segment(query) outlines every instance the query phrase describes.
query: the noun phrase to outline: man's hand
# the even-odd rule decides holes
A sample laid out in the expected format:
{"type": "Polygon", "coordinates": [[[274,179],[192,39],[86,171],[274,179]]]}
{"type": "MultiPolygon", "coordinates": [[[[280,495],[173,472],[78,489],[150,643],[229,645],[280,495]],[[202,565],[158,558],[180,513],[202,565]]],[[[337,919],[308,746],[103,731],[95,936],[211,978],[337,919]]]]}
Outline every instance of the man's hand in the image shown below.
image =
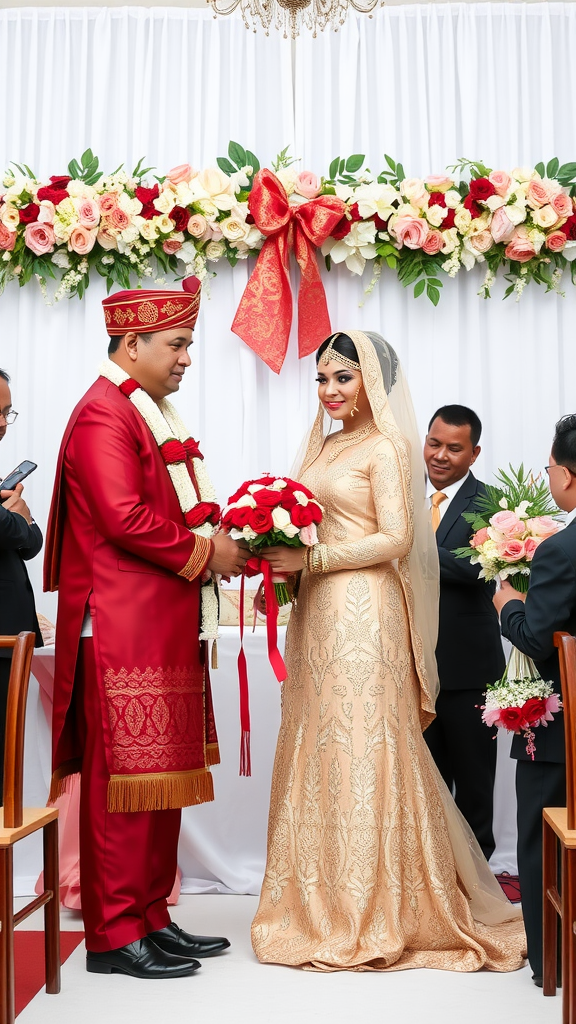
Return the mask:
{"type": "Polygon", "coordinates": [[[283,545],[263,548],[259,553],[261,557],[267,560],[274,571],[291,574],[301,571],[305,566],[306,548],[300,547],[297,548],[283,545]]]}
{"type": "Polygon", "coordinates": [[[21,496],[23,489],[23,484],[19,482],[13,490],[4,490],[0,491],[0,497],[2,500],[3,507],[12,512],[23,516],[28,524],[31,524],[32,517],[29,508],[21,496]]]}
{"type": "Polygon", "coordinates": [[[520,600],[525,602],[526,598],[526,594],[515,590],[507,580],[501,582],[500,588],[495,594],[493,598],[493,603],[499,615],[503,606],[512,600],[520,600]]]}
{"type": "Polygon", "coordinates": [[[250,550],[242,547],[226,533],[220,532],[213,537],[214,553],[207,567],[212,572],[231,577],[240,575],[250,555],[250,550]]]}

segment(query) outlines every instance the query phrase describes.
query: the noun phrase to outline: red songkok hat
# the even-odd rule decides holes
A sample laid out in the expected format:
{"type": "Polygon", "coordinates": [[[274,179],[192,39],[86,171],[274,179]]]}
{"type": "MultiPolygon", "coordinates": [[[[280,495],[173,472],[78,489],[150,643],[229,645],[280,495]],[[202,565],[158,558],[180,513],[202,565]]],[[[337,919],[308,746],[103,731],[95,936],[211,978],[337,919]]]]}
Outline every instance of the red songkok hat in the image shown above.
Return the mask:
{"type": "Polygon", "coordinates": [[[183,290],[124,290],[115,293],[102,300],[107,332],[110,336],[121,336],[130,331],[145,333],[182,328],[194,328],[198,316],[201,294],[201,283],[197,277],[191,276],[182,281],[183,290]]]}

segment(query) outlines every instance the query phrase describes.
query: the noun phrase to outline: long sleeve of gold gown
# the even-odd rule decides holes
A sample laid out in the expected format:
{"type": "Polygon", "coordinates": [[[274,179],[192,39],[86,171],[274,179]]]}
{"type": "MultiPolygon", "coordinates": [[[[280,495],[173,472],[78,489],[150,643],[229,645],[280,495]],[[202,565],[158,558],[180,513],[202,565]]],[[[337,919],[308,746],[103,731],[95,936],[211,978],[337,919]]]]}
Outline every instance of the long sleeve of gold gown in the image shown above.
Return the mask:
{"type": "Polygon", "coordinates": [[[400,566],[412,543],[411,513],[395,449],[388,438],[377,432],[335,454],[329,441],[301,478],[325,507],[314,568],[324,560],[323,571],[303,572],[298,597],[289,625],[286,650],[288,676],[282,692],[282,718],[272,782],[267,865],[258,912],[252,928],[253,945],[259,960],[320,970],[380,970],[419,967],[467,971],[485,967],[500,971],[517,969],[523,964],[524,932],[516,910],[505,905],[484,861],[482,869],[489,882],[483,906],[476,864],[483,860],[463,823],[424,743],[421,724],[421,687],[413,647],[413,630],[400,566]]]}

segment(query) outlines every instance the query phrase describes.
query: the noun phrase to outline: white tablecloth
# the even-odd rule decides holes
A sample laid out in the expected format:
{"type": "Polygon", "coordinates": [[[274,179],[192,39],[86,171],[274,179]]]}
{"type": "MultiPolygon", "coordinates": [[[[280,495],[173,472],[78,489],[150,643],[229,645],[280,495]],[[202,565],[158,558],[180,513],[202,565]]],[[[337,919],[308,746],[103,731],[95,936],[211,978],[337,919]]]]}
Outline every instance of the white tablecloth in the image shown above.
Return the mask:
{"type": "MultiPolygon", "coordinates": [[[[267,818],[271,775],[280,715],[280,688],[268,663],[265,630],[261,627],[246,636],[245,646],[249,670],[252,728],[252,777],[239,777],[239,741],[238,680],[236,664],[239,642],[238,627],[223,627],[218,645],[219,669],[211,675],[222,763],[214,768],[215,802],[184,809],[179,854],[183,892],[230,892],[255,894],[259,892],[265,861],[267,818]]],[[[37,678],[31,677],[27,713],[25,755],[25,802],[30,806],[42,806],[47,798],[50,774],[50,737],[37,678]]],[[[496,872],[504,870],[516,873],[515,842],[514,762],[507,757],[511,739],[501,735],[498,740],[498,766],[495,801],[495,832],[498,846],[490,864],[496,872]]],[[[16,847],[15,891],[22,895],[32,893],[41,865],[41,839],[34,835],[16,847]]],[[[46,673],[53,673],[53,647],[35,653],[37,676],[46,683],[46,673]]],[[[279,628],[279,646],[283,651],[285,628],[279,628]]]]}

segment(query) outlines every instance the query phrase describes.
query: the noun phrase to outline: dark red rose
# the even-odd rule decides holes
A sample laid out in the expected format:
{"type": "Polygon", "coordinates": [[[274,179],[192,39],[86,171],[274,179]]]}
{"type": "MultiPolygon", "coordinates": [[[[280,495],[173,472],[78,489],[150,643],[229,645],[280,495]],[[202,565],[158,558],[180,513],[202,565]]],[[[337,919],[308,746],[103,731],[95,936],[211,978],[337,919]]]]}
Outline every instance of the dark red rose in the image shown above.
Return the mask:
{"type": "Polygon", "coordinates": [[[440,192],[433,192],[429,194],[429,206],[440,206],[446,209],[446,201],[444,193],[440,192]]]}
{"type": "Polygon", "coordinates": [[[273,529],[274,525],[271,512],[267,509],[263,508],[251,508],[248,520],[248,524],[252,530],[258,534],[264,534],[273,529]]]}
{"type": "Polygon", "coordinates": [[[151,219],[155,216],[159,215],[159,211],[154,207],[153,202],[149,202],[144,204],[140,212],[140,216],[147,220],[151,219]]]}
{"type": "Polygon", "coordinates": [[[445,230],[454,227],[455,219],[455,210],[450,207],[447,211],[446,215],[440,226],[440,230],[445,230]]]}
{"type": "Polygon", "coordinates": [[[194,508],[185,513],[185,519],[187,525],[191,530],[207,522],[216,525],[220,519],[220,508],[216,503],[208,502],[199,502],[194,508]]]}
{"type": "Polygon", "coordinates": [[[312,522],[317,524],[321,522],[323,513],[319,505],[315,501],[311,501],[307,507],[311,509],[312,515],[312,522]]]}
{"type": "Polygon", "coordinates": [[[177,231],[182,232],[186,229],[190,216],[188,212],[185,208],[176,205],[172,210],[169,215],[174,224],[177,231]]]}
{"type": "Polygon", "coordinates": [[[281,492],[268,488],[264,488],[254,493],[254,499],[259,507],[273,508],[280,504],[282,500],[282,496],[281,492]]]}
{"type": "Polygon", "coordinates": [[[144,205],[159,197],[159,188],[157,184],[150,188],[139,185],[135,190],[135,197],[144,205]]]}
{"type": "Polygon", "coordinates": [[[363,218],[359,212],[359,208],[358,203],[355,203],[350,206],[349,211],[351,218],[353,222],[360,222],[363,218]]]}
{"type": "Polygon", "coordinates": [[[38,218],[40,210],[39,206],[35,203],[31,203],[19,210],[19,215],[20,223],[27,224],[36,222],[38,218]]]}
{"type": "Polygon", "coordinates": [[[57,207],[64,199],[68,198],[68,193],[65,188],[56,188],[52,186],[45,186],[47,187],[40,188],[37,193],[37,201],[51,201],[57,207]]]}
{"type": "Polygon", "coordinates": [[[246,223],[247,223],[251,225],[255,224],[255,220],[253,215],[250,213],[248,213],[245,219],[246,223]]]}
{"type": "Polygon", "coordinates": [[[521,727],[524,720],[524,714],[521,708],[507,708],[500,711],[500,721],[506,729],[517,732],[521,727]]]}
{"type": "Polygon", "coordinates": [[[350,232],[352,225],[352,221],[345,216],[344,215],[332,230],[331,237],[340,240],[347,236],[350,232]]]}
{"type": "Polygon", "coordinates": [[[292,492],[288,492],[285,490],[281,496],[281,507],[288,511],[291,511],[293,507],[297,504],[297,500],[294,496],[292,492]]]}
{"type": "Polygon", "coordinates": [[[546,698],[531,698],[523,705],[522,712],[524,720],[528,725],[534,725],[546,714],[546,698]]]}
{"type": "Polygon", "coordinates": [[[50,181],[54,189],[66,189],[72,177],[65,175],[59,176],[50,176],[50,181]]]}
{"type": "Polygon", "coordinates": [[[246,481],[240,486],[228,500],[228,504],[232,504],[245,494],[249,493],[248,488],[253,485],[256,484],[267,487],[277,478],[269,474],[266,474],[260,478],[246,481]]]}
{"type": "Polygon", "coordinates": [[[485,201],[492,196],[496,194],[495,186],[490,182],[488,178],[479,178],[471,180],[469,193],[472,199],[479,201],[485,201]]]}
{"type": "Polygon", "coordinates": [[[568,240],[576,241],[576,215],[573,215],[567,219],[565,223],[561,226],[559,230],[563,232],[566,236],[568,240]]]}
{"type": "Polygon", "coordinates": [[[249,525],[249,519],[250,513],[254,510],[249,506],[241,506],[241,507],[229,510],[223,518],[223,524],[227,527],[234,527],[241,530],[247,525],[249,525]]]}
{"type": "Polygon", "coordinates": [[[376,214],[373,219],[377,230],[380,231],[385,231],[387,228],[387,222],[383,220],[376,214]]]}
{"type": "Polygon", "coordinates": [[[469,210],[469,211],[473,220],[480,217],[483,211],[478,202],[470,194],[466,196],[463,202],[464,207],[469,210]]]}
{"type": "Polygon", "coordinates": [[[310,499],[314,497],[313,493],[305,486],[299,482],[294,481],[288,478],[285,478],[288,485],[292,490],[297,491],[301,491],[306,497],[310,499]]]}
{"type": "Polygon", "coordinates": [[[314,520],[313,512],[311,504],[304,506],[297,503],[291,511],[291,518],[293,525],[299,528],[311,525],[314,520]]]}

